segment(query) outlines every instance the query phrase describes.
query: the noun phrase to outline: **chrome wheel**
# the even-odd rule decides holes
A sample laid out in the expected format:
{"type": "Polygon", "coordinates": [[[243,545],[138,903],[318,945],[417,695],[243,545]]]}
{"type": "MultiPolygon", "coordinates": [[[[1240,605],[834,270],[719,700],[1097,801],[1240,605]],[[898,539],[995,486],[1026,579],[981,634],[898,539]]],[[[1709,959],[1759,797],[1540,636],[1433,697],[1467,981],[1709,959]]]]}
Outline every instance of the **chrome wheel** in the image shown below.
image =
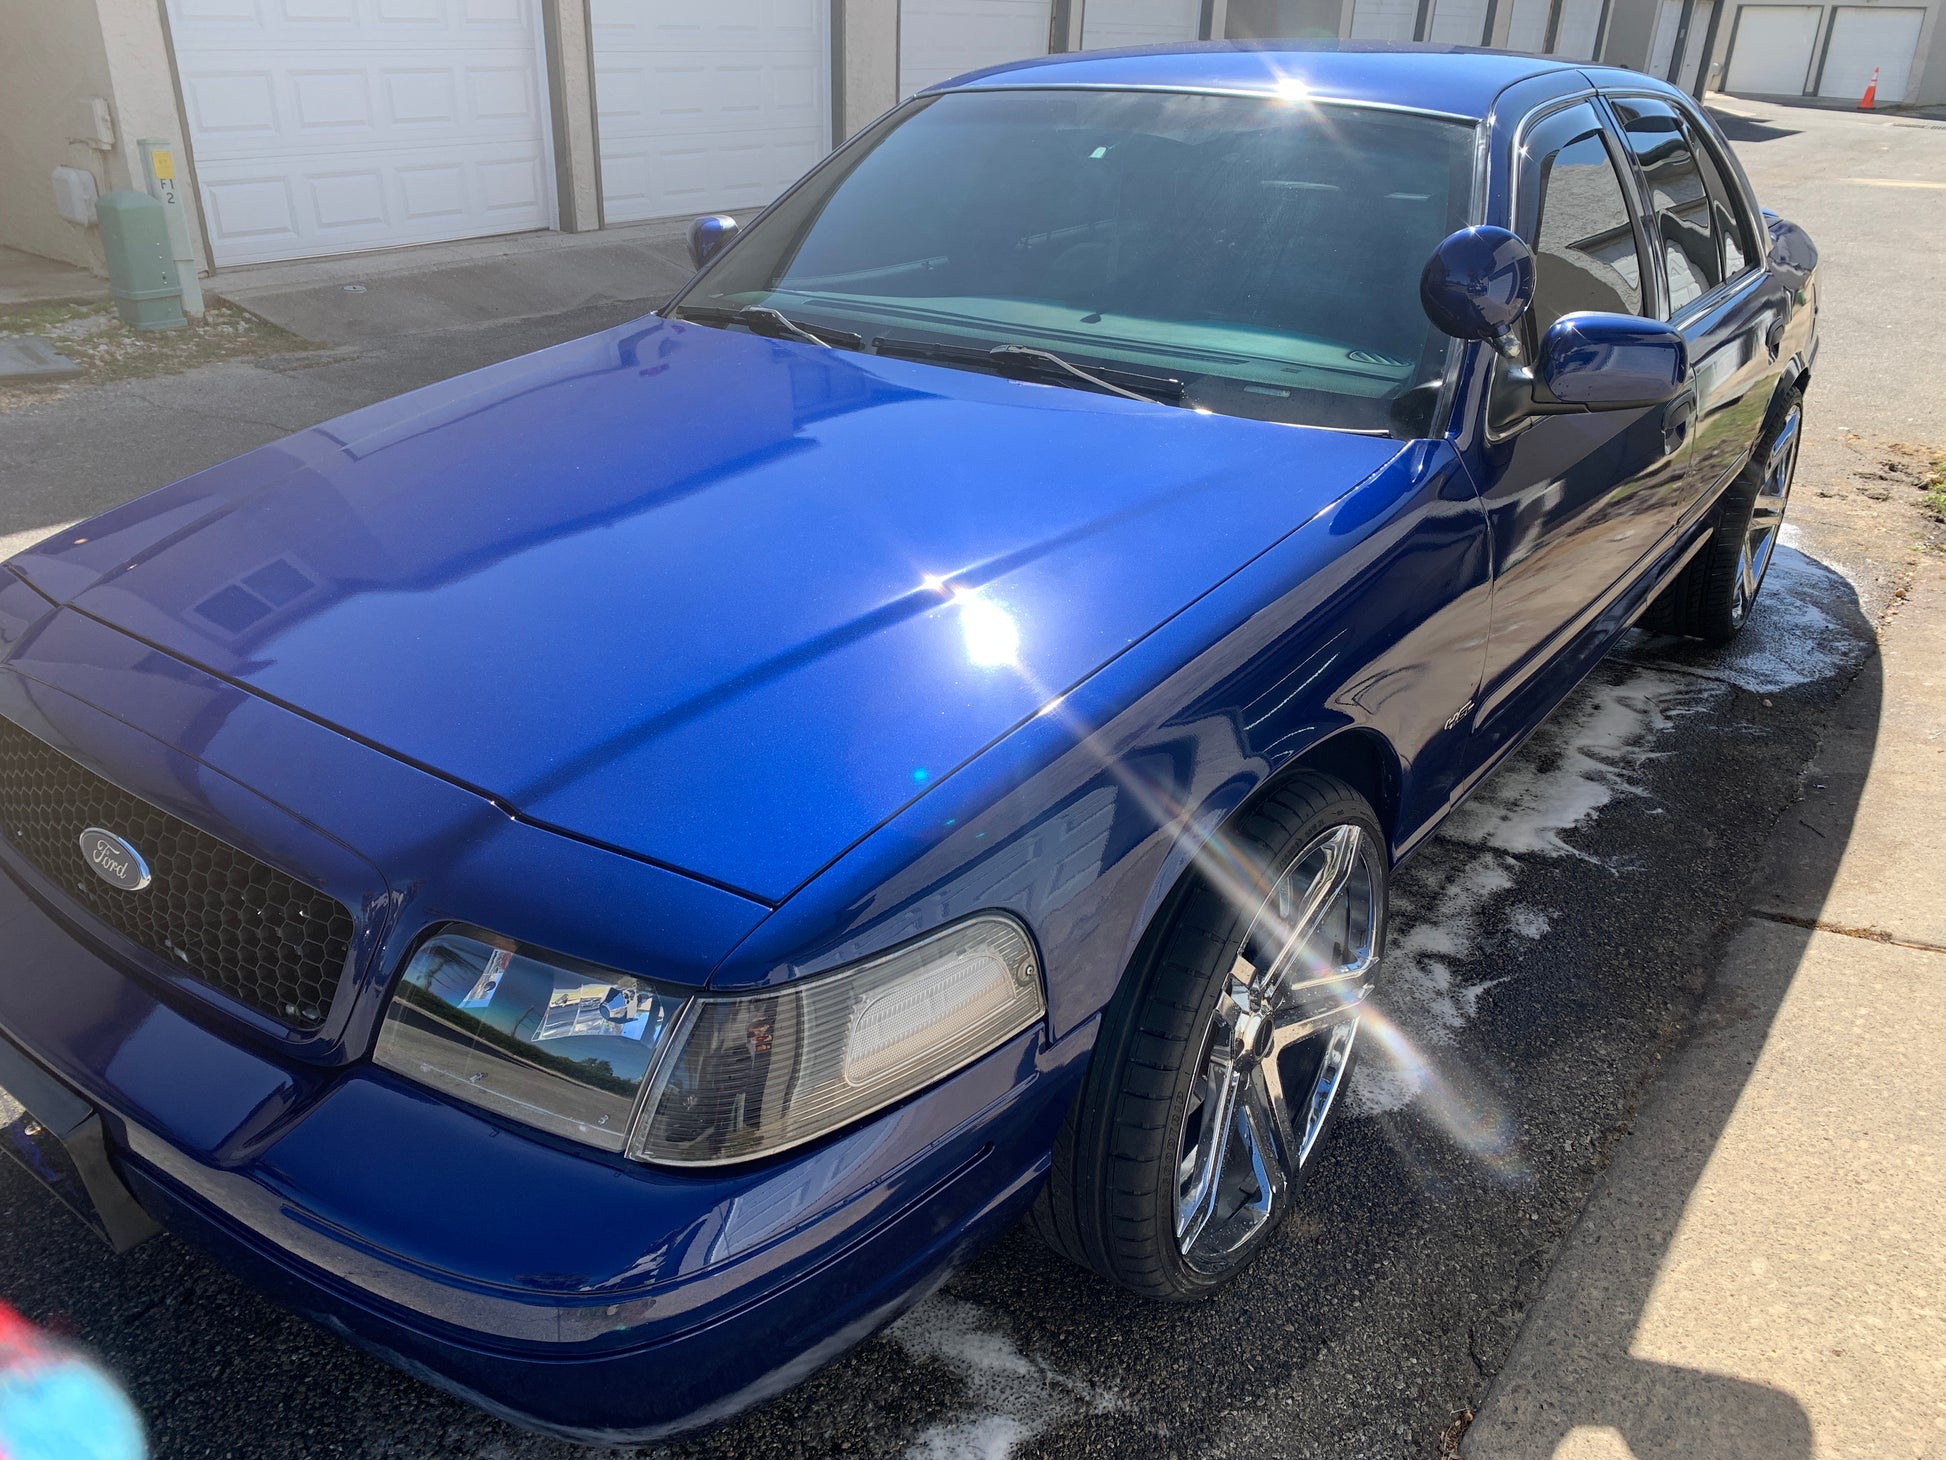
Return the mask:
{"type": "Polygon", "coordinates": [[[1780,533],[1792,483],[1799,444],[1802,413],[1801,406],[1793,403],[1773,441],[1757,489],[1737,565],[1731,614],[1733,623],[1740,626],[1749,613],[1773,555],[1780,533]]]}
{"type": "Polygon", "coordinates": [[[1302,1176],[1342,1089],[1380,944],[1383,870],[1379,842],[1357,824],[1334,826],[1304,847],[1288,865],[1253,918],[1224,981],[1208,1026],[1177,1143],[1175,1236],[1184,1264],[1207,1276],[1219,1276],[1235,1265],[1255,1236],[1271,1223],[1302,1176]]]}

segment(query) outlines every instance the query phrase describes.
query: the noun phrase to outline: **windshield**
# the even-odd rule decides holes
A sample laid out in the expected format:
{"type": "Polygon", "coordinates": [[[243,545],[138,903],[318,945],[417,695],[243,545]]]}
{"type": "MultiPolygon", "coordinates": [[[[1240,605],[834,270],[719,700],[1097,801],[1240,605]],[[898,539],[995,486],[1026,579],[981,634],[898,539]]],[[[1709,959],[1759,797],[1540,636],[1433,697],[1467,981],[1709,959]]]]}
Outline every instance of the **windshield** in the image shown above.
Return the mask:
{"type": "Polygon", "coordinates": [[[1465,221],[1472,187],[1473,129],[1465,124],[1362,108],[1200,94],[1041,89],[956,92],[917,100],[812,176],[704,271],[669,313],[771,332],[807,328],[831,343],[1086,389],[1102,387],[1041,357],[1050,351],[1124,392],[1229,415],[1411,436],[1426,434],[1449,352],[1419,305],[1419,275],[1435,244],[1465,221]],[[733,316],[754,306],[786,316],[733,316]]]}

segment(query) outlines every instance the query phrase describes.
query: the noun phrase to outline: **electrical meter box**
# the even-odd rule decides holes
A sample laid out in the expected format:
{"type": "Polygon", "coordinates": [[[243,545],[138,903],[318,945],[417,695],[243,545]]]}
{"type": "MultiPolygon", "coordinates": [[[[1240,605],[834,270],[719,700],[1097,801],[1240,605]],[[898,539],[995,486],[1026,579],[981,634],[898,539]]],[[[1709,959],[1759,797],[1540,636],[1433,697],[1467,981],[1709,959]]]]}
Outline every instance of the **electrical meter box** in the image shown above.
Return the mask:
{"type": "Polygon", "coordinates": [[[84,227],[94,225],[97,199],[97,185],[94,175],[86,169],[57,165],[51,171],[57,213],[65,220],[84,227]]]}

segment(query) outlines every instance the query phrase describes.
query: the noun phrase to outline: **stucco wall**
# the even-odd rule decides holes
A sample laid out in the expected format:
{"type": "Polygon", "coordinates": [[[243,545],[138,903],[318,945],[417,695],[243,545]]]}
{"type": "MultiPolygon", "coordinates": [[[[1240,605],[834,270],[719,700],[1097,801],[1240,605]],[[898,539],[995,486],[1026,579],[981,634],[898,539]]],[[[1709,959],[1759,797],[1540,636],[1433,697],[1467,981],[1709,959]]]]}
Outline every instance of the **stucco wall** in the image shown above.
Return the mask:
{"type": "Polygon", "coordinates": [[[94,5],[87,0],[0,0],[0,244],[100,270],[101,254],[96,230],[68,223],[55,212],[50,170],[61,164],[91,170],[101,192],[113,187],[112,156],[69,140],[81,131],[82,102],[90,96],[112,96],[108,64],[94,5]]]}
{"type": "Polygon", "coordinates": [[[897,101],[900,15],[899,0],[832,0],[831,11],[838,86],[833,129],[834,144],[856,134],[897,101]]]}
{"type": "MultiPolygon", "coordinates": [[[[116,110],[118,148],[111,162],[114,186],[145,189],[138,142],[146,137],[170,142],[179,161],[179,173],[187,178],[188,170],[181,165],[189,150],[176,95],[173,68],[160,5],[157,0],[59,0],[62,5],[97,9],[113,89],[112,100],[116,110]]],[[[186,189],[190,233],[199,271],[208,271],[208,258],[193,190],[186,189]]]]}
{"type": "MultiPolygon", "coordinates": [[[[183,161],[183,138],[160,8],[155,0],[0,0],[0,244],[101,270],[102,258],[97,231],[67,222],[55,211],[50,171],[59,164],[80,167],[94,174],[98,191],[143,186],[137,141],[152,136],[172,143],[183,161]],[[84,130],[84,102],[93,96],[109,101],[115,142],[106,152],[72,140],[84,130]]],[[[191,210],[191,233],[202,262],[200,219],[191,210]]]]}

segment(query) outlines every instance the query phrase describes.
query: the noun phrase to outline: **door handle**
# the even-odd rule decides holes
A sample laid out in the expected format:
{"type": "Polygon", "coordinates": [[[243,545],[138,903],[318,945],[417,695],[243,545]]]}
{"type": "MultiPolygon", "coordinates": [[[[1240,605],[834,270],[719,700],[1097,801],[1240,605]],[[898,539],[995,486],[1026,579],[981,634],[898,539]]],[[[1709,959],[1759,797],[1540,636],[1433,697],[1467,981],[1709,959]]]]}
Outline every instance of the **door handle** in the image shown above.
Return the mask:
{"type": "Polygon", "coordinates": [[[1765,334],[1765,342],[1770,361],[1774,362],[1779,354],[1786,325],[1785,320],[1780,316],[1771,323],[1765,334]]]}
{"type": "Polygon", "coordinates": [[[1683,445],[1695,416],[1696,408],[1693,399],[1684,399],[1671,406],[1663,417],[1663,449],[1665,457],[1674,455],[1683,445]]]}

